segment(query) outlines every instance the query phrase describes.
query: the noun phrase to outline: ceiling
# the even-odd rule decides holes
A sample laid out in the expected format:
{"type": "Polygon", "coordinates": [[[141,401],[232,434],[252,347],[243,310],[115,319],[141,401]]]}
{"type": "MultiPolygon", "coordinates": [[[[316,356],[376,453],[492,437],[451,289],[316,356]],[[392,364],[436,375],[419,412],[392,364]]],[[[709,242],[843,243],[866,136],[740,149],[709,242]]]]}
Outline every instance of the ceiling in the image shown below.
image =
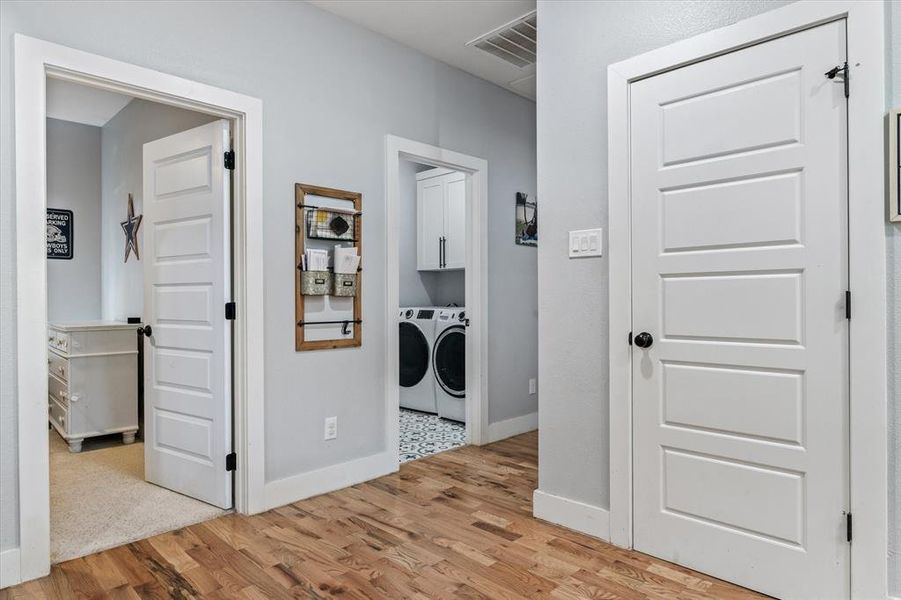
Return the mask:
{"type": "Polygon", "coordinates": [[[133,99],[133,97],[53,78],[48,78],[46,90],[47,117],[67,121],[100,127],[104,125],[133,99]]]}
{"type": "Polygon", "coordinates": [[[520,68],[466,44],[470,41],[534,10],[536,6],[535,0],[432,0],[425,2],[412,2],[408,0],[308,0],[313,4],[366,28],[386,36],[432,57],[494,83],[525,97],[535,100],[535,64],[520,68]]]}

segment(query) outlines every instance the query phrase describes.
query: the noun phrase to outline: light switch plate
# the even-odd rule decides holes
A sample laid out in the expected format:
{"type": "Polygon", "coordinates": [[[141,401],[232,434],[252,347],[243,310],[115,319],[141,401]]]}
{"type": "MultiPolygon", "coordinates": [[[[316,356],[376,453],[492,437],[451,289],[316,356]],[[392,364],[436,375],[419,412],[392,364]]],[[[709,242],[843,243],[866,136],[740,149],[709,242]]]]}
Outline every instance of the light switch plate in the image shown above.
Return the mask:
{"type": "Polygon", "coordinates": [[[595,229],[578,230],[569,232],[569,258],[594,257],[602,256],[602,250],[603,242],[602,229],[599,228],[595,229]]]}
{"type": "Polygon", "coordinates": [[[325,418],[324,427],[324,440],[332,440],[337,438],[337,416],[325,418]]]}

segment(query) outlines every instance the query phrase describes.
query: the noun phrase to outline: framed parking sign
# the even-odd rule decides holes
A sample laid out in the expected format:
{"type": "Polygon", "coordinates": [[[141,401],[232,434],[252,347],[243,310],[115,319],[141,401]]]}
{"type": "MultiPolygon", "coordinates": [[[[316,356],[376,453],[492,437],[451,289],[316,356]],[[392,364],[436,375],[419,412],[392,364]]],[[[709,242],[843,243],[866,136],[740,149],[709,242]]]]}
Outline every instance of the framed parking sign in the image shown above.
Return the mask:
{"type": "Polygon", "coordinates": [[[899,188],[899,179],[901,179],[901,151],[898,150],[901,143],[901,108],[897,108],[890,111],[888,116],[889,136],[889,162],[888,166],[889,174],[888,215],[890,221],[896,222],[901,221],[901,188],[899,188]]]}
{"type": "Polygon", "coordinates": [[[47,208],[46,233],[47,259],[62,259],[71,260],[73,256],[73,236],[74,230],[72,210],[47,208]]]}

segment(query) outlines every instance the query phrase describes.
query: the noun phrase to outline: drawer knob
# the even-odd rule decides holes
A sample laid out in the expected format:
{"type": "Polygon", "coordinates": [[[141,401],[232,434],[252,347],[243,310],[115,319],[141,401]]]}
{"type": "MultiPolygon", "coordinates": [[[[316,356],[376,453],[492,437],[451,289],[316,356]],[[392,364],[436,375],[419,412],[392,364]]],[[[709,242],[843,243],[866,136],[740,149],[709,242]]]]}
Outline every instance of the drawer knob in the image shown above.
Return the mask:
{"type": "Polygon", "coordinates": [[[72,403],[73,402],[78,402],[80,399],[80,395],[76,394],[73,394],[70,399],[72,403]]]}

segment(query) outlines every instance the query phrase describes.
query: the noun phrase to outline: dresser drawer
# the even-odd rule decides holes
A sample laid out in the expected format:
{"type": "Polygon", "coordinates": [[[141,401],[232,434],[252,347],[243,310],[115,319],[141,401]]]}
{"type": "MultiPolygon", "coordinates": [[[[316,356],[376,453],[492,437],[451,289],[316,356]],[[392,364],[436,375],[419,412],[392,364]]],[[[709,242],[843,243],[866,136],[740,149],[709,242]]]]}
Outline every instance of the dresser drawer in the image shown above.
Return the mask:
{"type": "Polygon", "coordinates": [[[49,417],[63,432],[68,432],[67,415],[66,407],[61,404],[54,398],[50,396],[49,401],[49,417]]]}
{"type": "Polygon", "coordinates": [[[48,366],[49,372],[63,381],[69,381],[69,362],[67,358],[59,355],[52,351],[48,352],[48,366]]]}
{"type": "Polygon", "coordinates": [[[69,395],[68,384],[51,374],[48,380],[48,389],[50,396],[65,406],[68,406],[69,400],[69,395]]]}
{"type": "Polygon", "coordinates": [[[52,329],[48,329],[48,345],[52,348],[64,354],[68,354],[70,350],[70,337],[68,333],[50,328],[52,329]]]}

